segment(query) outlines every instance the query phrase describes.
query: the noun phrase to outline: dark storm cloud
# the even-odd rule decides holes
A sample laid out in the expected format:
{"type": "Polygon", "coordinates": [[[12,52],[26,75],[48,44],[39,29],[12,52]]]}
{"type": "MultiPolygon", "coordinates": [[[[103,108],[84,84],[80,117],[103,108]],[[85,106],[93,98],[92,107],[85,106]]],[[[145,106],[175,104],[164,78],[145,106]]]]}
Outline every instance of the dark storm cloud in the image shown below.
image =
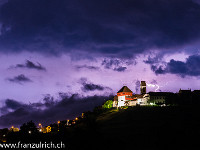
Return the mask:
{"type": "Polygon", "coordinates": [[[89,82],[88,82],[86,78],[81,78],[79,82],[81,83],[83,87],[82,88],[81,87],[82,91],[86,92],[98,90],[96,91],[104,91],[105,89],[105,91],[108,90],[109,90],[110,92],[111,88],[96,84],[89,82]]]}
{"type": "Polygon", "coordinates": [[[0,6],[7,2],[9,0],[1,0],[0,2],[0,6]]]}
{"type": "Polygon", "coordinates": [[[114,97],[112,96],[106,97],[102,96],[82,97],[81,98],[78,94],[74,94],[74,95],[66,97],[60,101],[55,103],[46,109],[42,110],[33,108],[31,109],[28,107],[23,107],[19,108],[14,111],[0,117],[0,126],[8,126],[6,127],[13,125],[21,125],[25,122],[32,120],[36,122],[37,123],[41,123],[44,125],[48,125],[57,121],[57,120],[61,120],[72,119],[76,117],[81,115],[82,112],[92,110],[95,106],[99,106],[102,105],[105,100],[111,99],[114,97]]]}
{"type": "Polygon", "coordinates": [[[164,74],[168,73],[180,75],[181,77],[190,76],[199,76],[200,74],[200,67],[199,69],[200,63],[200,55],[192,55],[187,58],[186,62],[178,61],[172,59],[164,66],[160,66],[152,65],[151,68],[156,74],[164,74]]]}
{"type": "Polygon", "coordinates": [[[4,114],[12,112],[17,110],[18,109],[22,109],[20,108],[26,109],[33,110],[34,106],[33,108],[33,105],[27,105],[12,99],[6,99],[5,101],[5,105],[4,103],[3,107],[0,108],[1,112],[1,114],[4,114]]]}
{"type": "Polygon", "coordinates": [[[161,62],[163,57],[163,53],[159,53],[159,54],[154,55],[156,56],[152,56],[154,57],[148,56],[148,59],[143,61],[145,62],[144,63],[148,64],[152,64],[159,63],[161,62]]]}
{"type": "Polygon", "coordinates": [[[8,81],[17,83],[21,84],[25,82],[31,82],[33,81],[24,75],[22,74],[19,75],[12,78],[7,78],[8,81]]]}
{"type": "MultiPolygon", "coordinates": [[[[105,59],[103,60],[101,65],[104,66],[105,69],[111,69],[115,71],[122,72],[126,70],[128,68],[120,65],[123,65],[123,61],[119,59],[105,59]]],[[[127,64],[129,65],[131,65],[127,63],[129,62],[125,62],[126,64],[127,66],[127,64]]]]}
{"type": "Polygon", "coordinates": [[[99,70],[99,67],[94,66],[82,65],[77,65],[76,68],[79,69],[84,69],[95,70],[99,70]]]}
{"type": "Polygon", "coordinates": [[[18,64],[14,67],[19,68],[25,68],[32,69],[41,70],[45,71],[46,69],[39,63],[35,64],[32,62],[28,60],[27,59],[25,64],[18,64]]]}
{"type": "Polygon", "coordinates": [[[49,107],[55,104],[57,102],[55,102],[53,97],[49,94],[47,94],[46,96],[45,94],[44,100],[43,98],[44,104],[46,107],[49,107]]]}
{"type": "Polygon", "coordinates": [[[22,104],[16,101],[11,99],[7,99],[5,102],[7,108],[14,109],[14,110],[22,106],[22,104]]]}
{"type": "Polygon", "coordinates": [[[104,68],[109,69],[113,67],[114,66],[119,66],[121,62],[120,61],[119,59],[113,59],[107,60],[109,59],[104,59],[102,62],[102,66],[103,64],[104,68]]]}
{"type": "Polygon", "coordinates": [[[44,71],[46,71],[46,68],[44,67],[39,63],[36,64],[28,60],[26,60],[25,64],[17,64],[16,66],[12,66],[9,68],[23,68],[34,69],[44,71]]]}
{"type": "Polygon", "coordinates": [[[100,85],[98,85],[91,83],[85,83],[83,86],[82,90],[86,92],[88,91],[92,91],[96,90],[103,91],[104,89],[104,87],[100,85]]]}
{"type": "MultiPolygon", "coordinates": [[[[37,110],[48,108],[54,106],[57,102],[58,101],[54,100],[54,96],[53,98],[50,94],[45,94],[47,95],[44,95],[42,102],[30,103],[29,101],[29,104],[24,104],[15,100],[11,99],[7,99],[5,100],[5,104],[0,108],[1,112],[1,114],[4,114],[12,112],[17,110],[18,109],[28,110],[32,111],[37,110]]],[[[63,97],[60,98],[64,99],[63,97]]]]}
{"type": "Polygon", "coordinates": [[[15,110],[21,107],[23,104],[21,104],[21,103],[11,99],[7,99],[6,98],[4,107],[0,108],[1,114],[5,114],[9,112],[11,110],[15,110]]]}
{"type": "Polygon", "coordinates": [[[124,72],[127,68],[128,67],[123,67],[121,66],[113,69],[115,70],[113,71],[124,72]]]}
{"type": "Polygon", "coordinates": [[[0,21],[1,25],[0,45],[1,51],[8,51],[15,52],[24,50],[55,54],[63,52],[69,52],[76,49],[85,51],[96,52],[101,55],[104,54],[121,57],[131,57],[137,53],[141,53],[148,49],[154,49],[159,48],[164,49],[182,46],[199,40],[200,32],[199,28],[200,24],[200,5],[194,1],[190,0],[133,0],[86,0],[83,2],[79,0],[27,0],[10,0],[1,6],[0,11],[0,21]]]}

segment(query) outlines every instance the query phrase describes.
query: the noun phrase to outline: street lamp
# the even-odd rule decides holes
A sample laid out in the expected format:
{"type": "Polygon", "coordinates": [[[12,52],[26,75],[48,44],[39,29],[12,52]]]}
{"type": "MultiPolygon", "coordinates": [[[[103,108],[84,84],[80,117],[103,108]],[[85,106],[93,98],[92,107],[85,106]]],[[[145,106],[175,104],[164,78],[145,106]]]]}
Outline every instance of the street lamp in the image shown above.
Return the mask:
{"type": "Polygon", "coordinates": [[[60,121],[58,121],[58,130],[59,132],[59,127],[60,121]]]}
{"type": "Polygon", "coordinates": [[[69,124],[69,120],[67,120],[67,127],[69,124]]]}
{"type": "Polygon", "coordinates": [[[40,123],[37,125],[41,128],[42,128],[42,124],[40,123]]]}

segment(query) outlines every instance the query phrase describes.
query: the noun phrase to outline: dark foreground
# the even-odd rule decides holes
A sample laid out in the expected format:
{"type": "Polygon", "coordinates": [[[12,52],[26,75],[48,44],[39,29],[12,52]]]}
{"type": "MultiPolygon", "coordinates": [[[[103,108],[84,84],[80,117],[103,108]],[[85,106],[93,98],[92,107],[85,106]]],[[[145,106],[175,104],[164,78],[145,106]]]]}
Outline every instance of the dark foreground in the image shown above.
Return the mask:
{"type": "Polygon", "coordinates": [[[31,143],[43,141],[44,142],[50,142],[59,143],[61,140],[65,145],[65,149],[72,150],[102,150],[107,149],[111,150],[116,149],[123,149],[127,150],[131,149],[135,150],[140,149],[150,150],[175,149],[195,149],[200,146],[199,142],[200,134],[200,108],[193,106],[175,106],[173,107],[136,107],[120,110],[114,109],[102,112],[94,111],[96,112],[86,113],[85,118],[81,119],[72,127],[59,126],[59,132],[52,132],[47,134],[39,133],[27,134],[19,132],[17,133],[10,133],[7,139],[7,143],[14,143],[20,141],[26,143],[31,143]]]}

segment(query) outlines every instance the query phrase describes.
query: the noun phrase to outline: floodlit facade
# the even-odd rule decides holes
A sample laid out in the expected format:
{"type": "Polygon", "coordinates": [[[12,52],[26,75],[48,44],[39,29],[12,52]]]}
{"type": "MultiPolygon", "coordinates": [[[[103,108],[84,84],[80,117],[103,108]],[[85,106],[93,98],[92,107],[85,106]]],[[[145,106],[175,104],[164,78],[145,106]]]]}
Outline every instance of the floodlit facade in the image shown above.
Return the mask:
{"type": "Polygon", "coordinates": [[[173,93],[169,92],[149,92],[148,95],[147,100],[150,105],[156,105],[154,104],[159,105],[164,105],[166,102],[166,100],[173,96],[173,93]]]}
{"type": "Polygon", "coordinates": [[[116,96],[114,97],[113,106],[114,107],[130,106],[143,105],[147,105],[147,99],[143,97],[146,93],[146,83],[145,81],[141,81],[141,94],[136,94],[134,95],[132,91],[126,86],[124,86],[118,91],[116,96]]]}
{"type": "Polygon", "coordinates": [[[118,105],[117,103],[118,107],[119,107],[127,105],[128,100],[129,101],[133,101],[134,100],[133,97],[133,93],[127,86],[123,86],[117,93],[118,99],[118,105]]]}

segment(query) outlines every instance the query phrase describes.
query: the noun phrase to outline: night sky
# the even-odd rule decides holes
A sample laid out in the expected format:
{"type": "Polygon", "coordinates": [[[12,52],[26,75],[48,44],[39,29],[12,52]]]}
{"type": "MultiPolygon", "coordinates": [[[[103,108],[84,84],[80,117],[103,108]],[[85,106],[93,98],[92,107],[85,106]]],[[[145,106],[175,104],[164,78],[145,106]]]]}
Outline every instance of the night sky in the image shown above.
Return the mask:
{"type": "Polygon", "coordinates": [[[176,92],[180,89],[200,89],[200,53],[199,49],[200,45],[200,0],[0,0],[0,115],[0,128],[9,127],[12,125],[18,126],[31,119],[37,123],[40,122],[45,125],[59,120],[68,119],[75,117],[84,111],[91,110],[96,106],[100,105],[104,100],[109,99],[125,84],[135,93],[139,93],[139,82],[143,80],[147,82],[147,92],[151,91],[176,92]]]}

